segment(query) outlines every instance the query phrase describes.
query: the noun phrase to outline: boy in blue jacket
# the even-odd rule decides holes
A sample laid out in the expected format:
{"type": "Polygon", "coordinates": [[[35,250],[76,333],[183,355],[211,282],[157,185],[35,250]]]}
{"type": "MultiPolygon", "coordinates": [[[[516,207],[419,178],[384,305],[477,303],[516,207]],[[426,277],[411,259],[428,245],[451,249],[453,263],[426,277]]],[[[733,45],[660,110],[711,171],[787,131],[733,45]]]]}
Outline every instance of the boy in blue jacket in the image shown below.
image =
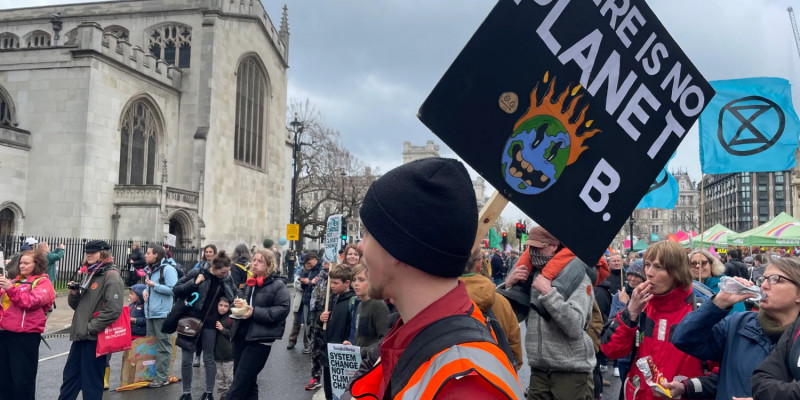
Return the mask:
{"type": "Polygon", "coordinates": [[[146,321],[144,309],[144,303],[142,294],[146,287],[144,284],[136,284],[130,287],[129,299],[131,303],[129,304],[130,317],[132,340],[146,336],[146,321]]]}

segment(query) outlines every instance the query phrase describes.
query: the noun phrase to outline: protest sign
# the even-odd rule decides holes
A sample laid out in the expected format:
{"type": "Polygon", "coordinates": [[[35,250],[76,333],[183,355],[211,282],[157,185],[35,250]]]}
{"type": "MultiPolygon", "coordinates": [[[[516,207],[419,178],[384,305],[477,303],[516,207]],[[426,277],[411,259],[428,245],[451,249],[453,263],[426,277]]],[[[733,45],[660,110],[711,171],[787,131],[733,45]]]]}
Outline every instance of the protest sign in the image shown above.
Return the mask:
{"type": "Polygon", "coordinates": [[[597,0],[500,0],[422,105],[419,119],[511,202],[562,241],[583,260],[593,264],[601,256],[715,92],[696,69],[643,0],[620,2],[597,0]]]}
{"type": "Polygon", "coordinates": [[[325,245],[324,262],[338,262],[338,252],[341,247],[341,240],[342,218],[341,214],[330,215],[327,221],[325,236],[325,245]]]}
{"type": "MultiPolygon", "coordinates": [[[[124,386],[133,383],[145,381],[152,381],[155,377],[156,337],[151,335],[150,337],[143,337],[133,340],[131,344],[131,349],[122,353],[122,366],[120,370],[120,386],[124,386]]],[[[169,375],[171,375],[176,353],[175,338],[176,337],[172,336],[171,343],[172,349],[171,354],[169,375]]]]}
{"type": "Polygon", "coordinates": [[[336,344],[327,343],[332,392],[334,400],[338,400],[342,396],[346,389],[350,380],[358,370],[361,361],[360,346],[336,344]]]}

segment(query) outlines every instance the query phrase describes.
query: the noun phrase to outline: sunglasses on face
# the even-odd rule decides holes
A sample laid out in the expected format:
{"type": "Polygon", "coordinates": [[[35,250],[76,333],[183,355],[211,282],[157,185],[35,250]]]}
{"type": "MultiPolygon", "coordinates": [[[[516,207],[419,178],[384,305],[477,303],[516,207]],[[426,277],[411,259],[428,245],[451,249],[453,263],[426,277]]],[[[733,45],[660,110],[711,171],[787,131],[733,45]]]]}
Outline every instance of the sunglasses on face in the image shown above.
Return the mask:
{"type": "Polygon", "coordinates": [[[785,280],[793,284],[798,285],[798,283],[791,279],[785,276],[778,274],[774,274],[769,276],[764,276],[758,277],[755,282],[757,286],[761,286],[764,281],[768,281],[770,285],[774,285],[778,284],[781,280],[785,280]]]}
{"type": "Polygon", "coordinates": [[[695,267],[699,265],[706,266],[710,264],[710,262],[706,260],[702,260],[704,261],[694,261],[690,262],[691,267],[695,267]]]}

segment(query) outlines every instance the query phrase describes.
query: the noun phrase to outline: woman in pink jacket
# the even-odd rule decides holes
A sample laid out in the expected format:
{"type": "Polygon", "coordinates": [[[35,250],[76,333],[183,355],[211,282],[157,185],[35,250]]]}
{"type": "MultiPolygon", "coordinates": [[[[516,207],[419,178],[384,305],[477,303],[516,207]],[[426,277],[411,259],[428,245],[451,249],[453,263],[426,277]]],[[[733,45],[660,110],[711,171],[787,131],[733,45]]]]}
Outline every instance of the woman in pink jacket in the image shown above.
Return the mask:
{"type": "Polygon", "coordinates": [[[7,399],[34,400],[38,363],[40,336],[45,331],[46,313],[53,305],[55,298],[54,290],[51,282],[46,274],[47,262],[45,255],[39,252],[27,251],[21,254],[19,265],[20,275],[12,281],[0,275],[0,297],[3,311],[0,315],[0,387],[7,399]]]}

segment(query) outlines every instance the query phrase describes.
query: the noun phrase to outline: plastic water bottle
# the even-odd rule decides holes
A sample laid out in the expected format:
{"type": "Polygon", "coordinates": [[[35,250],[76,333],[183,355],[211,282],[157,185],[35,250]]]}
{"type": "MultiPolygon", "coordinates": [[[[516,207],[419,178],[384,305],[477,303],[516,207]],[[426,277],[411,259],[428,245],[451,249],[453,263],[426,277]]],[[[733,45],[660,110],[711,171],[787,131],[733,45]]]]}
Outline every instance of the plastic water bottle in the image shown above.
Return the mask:
{"type": "Polygon", "coordinates": [[[719,286],[720,290],[727,293],[736,294],[746,294],[751,293],[757,295],[749,300],[753,301],[759,301],[766,297],[766,292],[765,294],[758,285],[746,286],[740,282],[733,278],[725,276],[720,279],[719,286]]]}

